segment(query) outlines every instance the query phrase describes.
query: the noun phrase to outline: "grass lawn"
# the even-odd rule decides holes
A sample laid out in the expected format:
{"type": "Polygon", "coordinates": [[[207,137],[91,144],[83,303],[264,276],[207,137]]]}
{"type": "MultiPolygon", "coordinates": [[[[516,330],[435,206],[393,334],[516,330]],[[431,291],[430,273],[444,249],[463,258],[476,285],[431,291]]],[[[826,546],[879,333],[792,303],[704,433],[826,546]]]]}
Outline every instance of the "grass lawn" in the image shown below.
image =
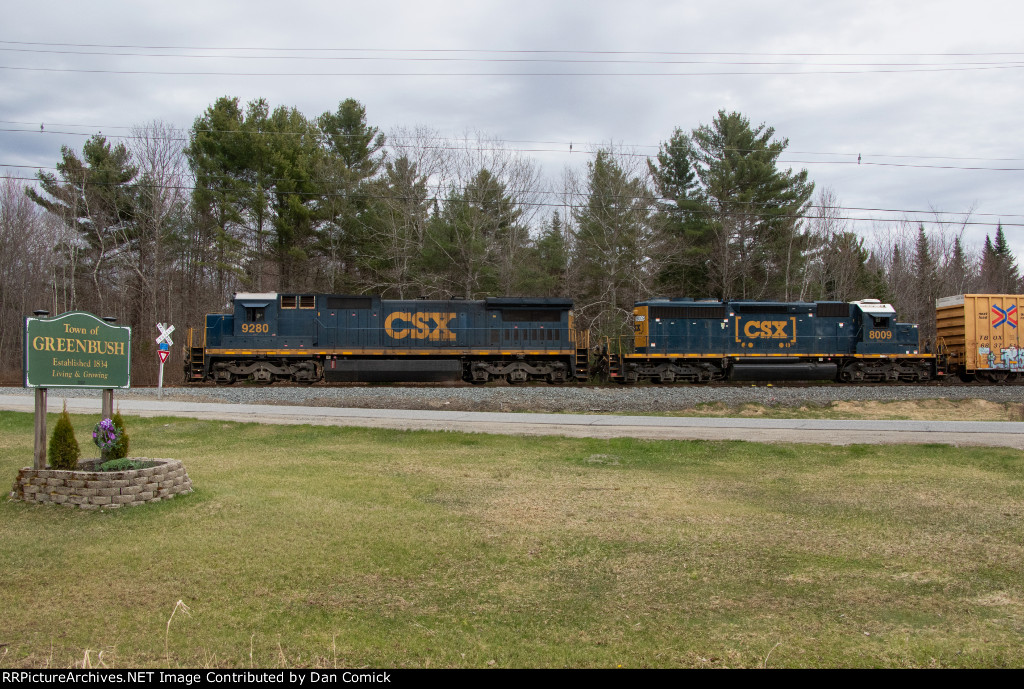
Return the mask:
{"type": "MultiPolygon", "coordinates": [[[[792,446],[729,442],[564,439],[127,418],[135,455],[183,459],[197,492],[157,504],[105,512],[0,501],[0,667],[357,667],[535,667],[1024,666],[1024,454],[1014,450],[933,446],[792,446]]],[[[0,478],[12,483],[19,467],[31,465],[32,414],[0,413],[0,478]]],[[[72,416],[86,456],[97,454],[85,441],[96,417],[72,416]]]]}

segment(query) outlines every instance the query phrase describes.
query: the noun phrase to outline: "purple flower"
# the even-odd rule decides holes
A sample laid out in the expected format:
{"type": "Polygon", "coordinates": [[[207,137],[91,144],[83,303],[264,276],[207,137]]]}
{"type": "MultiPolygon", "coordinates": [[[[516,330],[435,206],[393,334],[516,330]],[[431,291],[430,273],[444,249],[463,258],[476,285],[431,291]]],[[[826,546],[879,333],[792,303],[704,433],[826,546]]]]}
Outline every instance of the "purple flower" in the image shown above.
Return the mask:
{"type": "Polygon", "coordinates": [[[109,418],[105,418],[95,426],[93,433],[94,443],[104,451],[112,449],[116,447],[120,444],[122,430],[109,418]]]}

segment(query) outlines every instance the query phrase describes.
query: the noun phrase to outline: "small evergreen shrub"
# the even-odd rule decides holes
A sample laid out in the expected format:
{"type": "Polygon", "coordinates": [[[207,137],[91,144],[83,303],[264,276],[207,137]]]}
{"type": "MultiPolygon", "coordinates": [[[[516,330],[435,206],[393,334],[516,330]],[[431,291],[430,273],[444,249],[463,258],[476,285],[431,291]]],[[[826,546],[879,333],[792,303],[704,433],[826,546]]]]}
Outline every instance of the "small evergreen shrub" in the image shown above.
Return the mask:
{"type": "Polygon", "coordinates": [[[125,423],[118,409],[111,419],[114,423],[116,427],[120,429],[120,441],[117,446],[110,451],[109,456],[110,459],[122,459],[128,456],[130,442],[125,423]]]}
{"type": "Polygon", "coordinates": [[[98,470],[104,472],[123,471],[143,469],[156,466],[156,462],[135,460],[124,458],[108,460],[99,465],[98,470]]]}
{"type": "Polygon", "coordinates": [[[75,470],[81,454],[80,448],[74,436],[74,429],[67,411],[65,403],[62,413],[58,420],[53,432],[48,449],[48,461],[51,468],[64,470],[75,470]]]}

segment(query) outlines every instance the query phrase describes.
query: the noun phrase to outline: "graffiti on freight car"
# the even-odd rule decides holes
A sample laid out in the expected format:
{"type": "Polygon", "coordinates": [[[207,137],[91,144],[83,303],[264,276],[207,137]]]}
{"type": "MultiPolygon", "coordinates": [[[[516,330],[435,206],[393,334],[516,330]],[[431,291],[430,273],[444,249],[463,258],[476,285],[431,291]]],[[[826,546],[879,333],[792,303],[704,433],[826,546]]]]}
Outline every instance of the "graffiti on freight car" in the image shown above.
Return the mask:
{"type": "Polygon", "coordinates": [[[986,362],[984,368],[993,369],[1004,369],[1012,371],[1024,371],[1024,351],[1016,347],[1001,348],[996,350],[986,346],[980,346],[978,350],[980,362],[986,362]]]}

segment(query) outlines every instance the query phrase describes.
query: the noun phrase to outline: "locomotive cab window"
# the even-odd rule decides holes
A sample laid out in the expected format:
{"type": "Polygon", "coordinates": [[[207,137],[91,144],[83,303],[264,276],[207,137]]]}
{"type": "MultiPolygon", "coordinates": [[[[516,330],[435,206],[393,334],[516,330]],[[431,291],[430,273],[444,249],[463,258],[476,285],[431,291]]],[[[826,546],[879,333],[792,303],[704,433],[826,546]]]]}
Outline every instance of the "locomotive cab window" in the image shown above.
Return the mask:
{"type": "Polygon", "coordinates": [[[890,324],[890,317],[884,317],[872,316],[873,326],[875,328],[889,328],[890,324]]]}
{"type": "Polygon", "coordinates": [[[265,320],[265,307],[246,307],[246,320],[250,322],[261,322],[265,320]]]}

